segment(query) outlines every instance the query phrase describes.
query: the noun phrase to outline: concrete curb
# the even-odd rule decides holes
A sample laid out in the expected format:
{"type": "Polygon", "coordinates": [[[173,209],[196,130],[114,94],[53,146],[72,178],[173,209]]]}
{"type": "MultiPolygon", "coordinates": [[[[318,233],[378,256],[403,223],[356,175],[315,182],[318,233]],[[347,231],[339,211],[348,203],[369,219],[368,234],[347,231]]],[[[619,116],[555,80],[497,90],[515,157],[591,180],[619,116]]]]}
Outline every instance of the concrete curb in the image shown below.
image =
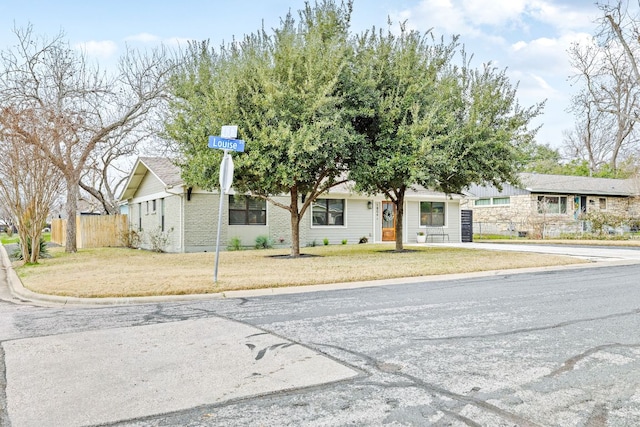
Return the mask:
{"type": "Polygon", "coordinates": [[[36,304],[71,305],[121,305],[189,301],[226,298],[240,298],[286,294],[292,294],[338,290],[342,290],[403,284],[412,284],[447,281],[463,280],[473,278],[552,271],[556,270],[579,269],[620,265],[632,265],[640,262],[636,260],[601,260],[594,262],[561,266],[556,266],[484,271],[476,272],[388,279],[303,286],[230,291],[218,293],[157,296],[92,298],[66,297],[36,293],[24,287],[20,279],[14,269],[4,246],[0,244],[0,257],[2,261],[2,266],[6,273],[9,290],[12,296],[21,300],[36,304]]]}

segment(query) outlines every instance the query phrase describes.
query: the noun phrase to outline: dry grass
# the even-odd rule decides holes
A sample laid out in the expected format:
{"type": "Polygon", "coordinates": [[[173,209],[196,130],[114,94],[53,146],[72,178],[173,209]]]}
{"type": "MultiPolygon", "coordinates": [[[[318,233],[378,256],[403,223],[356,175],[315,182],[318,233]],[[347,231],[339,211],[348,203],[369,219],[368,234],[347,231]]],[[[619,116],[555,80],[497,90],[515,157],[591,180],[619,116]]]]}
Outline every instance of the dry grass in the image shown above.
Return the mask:
{"type": "Polygon", "coordinates": [[[39,293],[79,297],[112,297],[212,293],[233,290],[334,283],[503,269],[573,264],[581,262],[573,258],[529,253],[501,252],[441,247],[420,247],[411,252],[397,253],[389,251],[390,245],[362,245],[304,248],[303,253],[314,256],[291,259],[277,256],[289,254],[287,250],[252,250],[220,253],[218,283],[213,285],[214,253],[174,254],[162,254],[145,251],[119,248],[86,249],[74,254],[65,254],[61,248],[52,249],[53,258],[41,260],[40,264],[32,266],[16,266],[16,270],[26,288],[39,293]]]}

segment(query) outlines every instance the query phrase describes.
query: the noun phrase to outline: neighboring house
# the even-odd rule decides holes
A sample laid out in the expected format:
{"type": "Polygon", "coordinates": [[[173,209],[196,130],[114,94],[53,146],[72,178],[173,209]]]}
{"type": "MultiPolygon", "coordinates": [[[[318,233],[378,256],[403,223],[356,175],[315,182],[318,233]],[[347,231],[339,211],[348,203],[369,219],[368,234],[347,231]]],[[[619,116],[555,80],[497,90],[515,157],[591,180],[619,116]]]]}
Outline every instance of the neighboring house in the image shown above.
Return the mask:
{"type": "Polygon", "coordinates": [[[585,222],[583,220],[586,214],[597,211],[619,216],[634,217],[640,216],[640,202],[638,198],[638,188],[635,179],[613,179],[529,173],[523,173],[519,175],[522,184],[519,188],[505,183],[501,191],[494,187],[473,186],[466,192],[467,198],[462,202],[463,209],[473,210],[474,233],[479,233],[479,227],[484,227],[484,232],[497,233],[513,232],[552,235],[584,231],[585,222]]]}
{"type": "MultiPolygon", "coordinates": [[[[187,186],[180,177],[180,170],[169,159],[163,158],[142,157],[137,160],[120,197],[121,202],[127,205],[130,228],[143,233],[143,247],[149,248],[148,234],[152,232],[168,232],[169,239],[165,250],[169,252],[195,252],[215,250],[215,243],[220,199],[218,193],[187,186]]],[[[357,243],[365,236],[369,242],[395,241],[395,206],[382,196],[370,197],[355,193],[346,185],[333,188],[323,197],[319,198],[305,214],[300,225],[300,245],[321,244],[326,237],[331,244],[340,244],[345,238],[349,244],[357,243]]],[[[221,247],[225,248],[232,238],[239,238],[243,246],[254,246],[257,236],[269,236],[277,246],[289,246],[291,242],[290,216],[288,211],[259,199],[235,193],[232,189],[224,202],[221,232],[221,247]]],[[[425,190],[407,191],[405,208],[403,236],[406,243],[416,242],[417,232],[435,228],[444,233],[452,243],[461,241],[460,210],[461,195],[451,195],[425,190]]],[[[284,195],[278,201],[288,205],[289,198],[284,195]]],[[[444,240],[434,237],[433,241],[438,242],[444,240]]]]}

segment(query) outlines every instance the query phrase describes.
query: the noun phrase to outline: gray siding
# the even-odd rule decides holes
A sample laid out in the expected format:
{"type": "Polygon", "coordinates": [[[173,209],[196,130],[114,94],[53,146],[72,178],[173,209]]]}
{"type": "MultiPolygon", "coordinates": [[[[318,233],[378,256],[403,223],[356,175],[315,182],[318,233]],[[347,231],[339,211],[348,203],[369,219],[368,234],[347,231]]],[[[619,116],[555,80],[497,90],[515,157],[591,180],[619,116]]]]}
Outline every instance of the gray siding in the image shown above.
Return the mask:
{"type": "MultiPolygon", "coordinates": [[[[458,200],[445,200],[445,222],[444,231],[449,237],[449,242],[461,242],[460,217],[460,205],[458,200]]],[[[417,239],[417,232],[426,229],[420,226],[420,201],[410,201],[406,203],[405,218],[405,241],[408,243],[415,243],[417,239]]],[[[441,199],[436,200],[430,199],[425,199],[424,201],[444,201],[441,199]]],[[[441,238],[434,241],[441,242],[441,238]]]]}
{"type": "MultiPolygon", "coordinates": [[[[310,244],[314,241],[317,245],[322,245],[325,238],[329,239],[329,244],[341,244],[343,239],[347,239],[348,244],[357,244],[362,237],[367,237],[371,242],[373,237],[372,235],[373,219],[374,210],[367,207],[367,203],[369,199],[345,198],[345,226],[312,226],[312,214],[308,210],[302,220],[301,230],[306,227],[306,240],[300,239],[301,247],[310,244]]],[[[341,197],[334,196],[322,198],[328,198],[341,199],[341,197]]]]}
{"type": "Polygon", "coordinates": [[[152,195],[158,193],[164,192],[164,184],[159,180],[151,172],[147,172],[141,182],[136,192],[136,197],[143,197],[152,195]]]}
{"type": "MultiPolygon", "coordinates": [[[[217,194],[193,192],[189,200],[184,200],[184,248],[185,252],[191,252],[214,251],[216,237],[219,206],[219,199],[217,194]]],[[[222,227],[221,240],[226,242],[227,236],[227,227],[222,227]]],[[[223,208],[222,224],[228,223],[228,219],[227,210],[223,208]]]]}

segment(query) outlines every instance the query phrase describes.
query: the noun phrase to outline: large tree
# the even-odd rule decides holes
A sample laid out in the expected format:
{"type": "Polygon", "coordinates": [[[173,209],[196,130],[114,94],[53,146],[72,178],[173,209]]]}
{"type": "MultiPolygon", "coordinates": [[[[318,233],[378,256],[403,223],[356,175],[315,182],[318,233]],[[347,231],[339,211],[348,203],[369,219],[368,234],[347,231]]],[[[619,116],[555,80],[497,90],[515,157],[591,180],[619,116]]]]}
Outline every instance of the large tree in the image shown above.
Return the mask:
{"type": "Polygon", "coordinates": [[[596,38],[572,46],[569,51],[570,61],[577,73],[572,79],[581,86],[579,92],[573,97],[571,109],[576,115],[576,128],[566,136],[565,145],[577,157],[587,161],[592,174],[598,174],[603,167],[614,171],[618,170],[618,164],[635,141],[634,134],[637,121],[637,111],[640,106],[640,91],[633,70],[634,66],[618,39],[609,35],[598,42],[596,38]]]}
{"type": "Polygon", "coordinates": [[[296,21],[290,13],[271,34],[264,30],[247,36],[216,51],[206,43],[192,45],[184,62],[185,66],[173,81],[172,117],[167,127],[168,135],[177,142],[182,159],[183,177],[188,183],[210,189],[218,187],[218,170],[222,153],[206,147],[207,135],[218,135],[222,125],[233,124],[238,126],[239,137],[246,141],[245,152],[235,157],[235,179],[233,185],[236,191],[263,198],[290,213],[292,249],[291,256],[300,256],[299,227],[302,217],[318,196],[345,179],[347,162],[359,137],[351,126],[349,112],[344,106],[343,92],[344,76],[348,72],[349,46],[348,42],[351,2],[339,5],[330,0],[326,0],[311,6],[308,2],[296,21]],[[288,204],[279,202],[276,196],[289,195],[288,204]]]}
{"type": "Polygon", "coordinates": [[[504,73],[487,64],[479,70],[471,68],[464,52],[459,52],[456,38],[449,43],[434,40],[431,34],[402,29],[400,34],[374,30],[366,33],[358,39],[353,86],[354,90],[349,99],[355,101],[354,108],[358,113],[353,125],[367,138],[350,167],[350,178],[356,181],[356,189],[369,193],[382,193],[396,205],[395,237],[397,251],[403,250],[403,222],[405,195],[410,188],[417,185],[450,193],[458,193],[472,183],[500,185],[505,182],[516,182],[516,167],[522,158],[522,147],[530,143],[534,132],[527,129],[528,122],[540,112],[541,104],[523,110],[517,103],[515,90],[504,73]],[[454,54],[462,57],[462,66],[454,65],[454,54]]]}
{"type": "Polygon", "coordinates": [[[156,49],[148,55],[129,50],[121,58],[116,71],[105,73],[91,63],[84,53],[72,48],[64,39],[63,32],[52,38],[36,36],[29,25],[26,29],[14,29],[18,45],[0,53],[0,101],[17,114],[27,114],[34,113],[48,124],[39,138],[26,138],[25,142],[31,144],[39,150],[61,174],[65,183],[66,199],[67,232],[65,250],[69,252],[77,251],[75,218],[77,211],[80,183],[97,151],[102,152],[106,145],[143,126],[146,117],[163,98],[166,80],[171,66],[164,49],[156,49]]]}

